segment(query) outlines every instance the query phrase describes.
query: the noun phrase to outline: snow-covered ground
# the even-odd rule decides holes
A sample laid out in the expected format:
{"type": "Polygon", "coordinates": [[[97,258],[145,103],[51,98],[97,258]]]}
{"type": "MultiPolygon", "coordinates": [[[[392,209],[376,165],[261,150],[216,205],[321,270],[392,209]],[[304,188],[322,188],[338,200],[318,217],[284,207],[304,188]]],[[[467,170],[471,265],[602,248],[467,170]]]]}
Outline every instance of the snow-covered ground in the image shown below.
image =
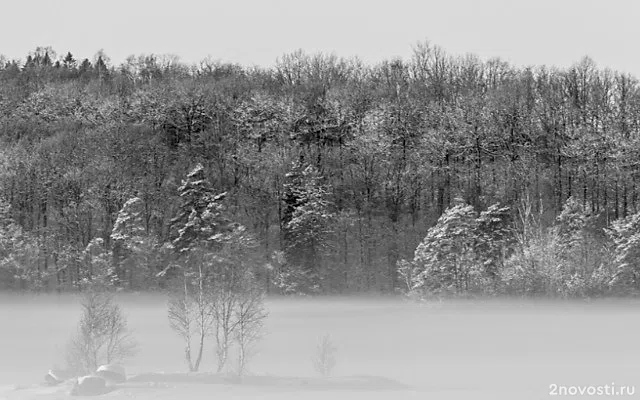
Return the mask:
{"type": "MultiPolygon", "coordinates": [[[[635,386],[640,397],[640,306],[627,302],[564,303],[558,302],[523,302],[445,303],[440,305],[420,306],[395,300],[302,299],[269,301],[270,314],[266,326],[266,334],[249,366],[253,375],[239,385],[208,374],[214,367],[213,347],[209,346],[199,375],[186,375],[181,342],[168,326],[164,297],[127,295],[119,299],[141,348],[136,357],[125,364],[129,375],[134,379],[102,397],[112,399],[300,399],[540,399],[550,396],[550,386],[635,386]],[[311,362],[319,337],[329,332],[337,348],[337,366],[331,379],[317,378],[311,362]]],[[[67,389],[37,386],[48,369],[61,362],[65,343],[74,331],[81,308],[72,296],[3,296],[0,300],[0,399],[68,399],[67,389]]]]}

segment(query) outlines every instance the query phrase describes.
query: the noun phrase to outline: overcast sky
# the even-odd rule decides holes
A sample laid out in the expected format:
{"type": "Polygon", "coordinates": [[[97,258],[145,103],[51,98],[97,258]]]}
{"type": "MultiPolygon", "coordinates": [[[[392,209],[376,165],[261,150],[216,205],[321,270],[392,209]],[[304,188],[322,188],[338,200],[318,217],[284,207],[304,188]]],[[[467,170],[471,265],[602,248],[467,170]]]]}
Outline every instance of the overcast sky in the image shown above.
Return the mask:
{"type": "Polygon", "coordinates": [[[249,65],[272,65],[278,56],[301,48],[308,52],[334,52],[339,56],[358,56],[369,64],[397,56],[408,58],[416,42],[427,39],[452,54],[474,53],[483,58],[498,57],[520,66],[545,64],[566,67],[588,54],[600,66],[640,75],[640,53],[637,42],[640,37],[640,0],[394,0],[390,1],[338,0],[173,0],[103,0],[0,0],[0,53],[11,58],[23,58],[38,46],[51,46],[59,53],[70,51],[78,58],[91,58],[101,48],[117,64],[132,54],[176,54],[185,62],[195,62],[207,57],[249,65]]]}

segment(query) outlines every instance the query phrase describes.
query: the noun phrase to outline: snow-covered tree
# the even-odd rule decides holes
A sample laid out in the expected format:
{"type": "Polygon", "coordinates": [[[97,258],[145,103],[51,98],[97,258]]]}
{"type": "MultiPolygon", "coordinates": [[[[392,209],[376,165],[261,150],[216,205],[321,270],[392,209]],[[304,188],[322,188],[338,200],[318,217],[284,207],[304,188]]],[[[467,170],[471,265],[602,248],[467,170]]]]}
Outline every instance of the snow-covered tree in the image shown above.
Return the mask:
{"type": "Polygon", "coordinates": [[[510,226],[509,208],[494,204],[478,215],[471,205],[466,204],[460,199],[456,199],[456,204],[445,211],[434,226],[428,230],[427,234],[414,253],[414,258],[411,262],[402,260],[398,263],[398,272],[403,282],[404,291],[411,295],[418,291],[427,291],[453,293],[487,291],[495,293],[498,289],[498,283],[505,259],[511,250],[514,243],[514,234],[510,226]]]}
{"type": "Polygon", "coordinates": [[[640,213],[636,213],[625,218],[613,222],[611,227],[608,231],[609,236],[613,242],[613,261],[614,273],[613,278],[610,283],[613,288],[621,292],[630,292],[636,294],[640,292],[640,213]]]}
{"type": "Polygon", "coordinates": [[[234,312],[243,305],[245,280],[252,276],[251,250],[255,245],[253,238],[247,234],[244,227],[230,221],[226,216],[222,202],[226,193],[215,194],[205,175],[203,166],[198,164],[189,174],[178,190],[181,202],[177,215],[172,221],[172,237],[171,246],[174,250],[175,258],[169,268],[177,272],[173,285],[174,289],[169,305],[169,318],[173,329],[182,336],[185,342],[185,357],[191,371],[198,371],[202,359],[205,340],[211,334],[215,336],[219,371],[223,368],[227,360],[229,345],[238,326],[238,321],[234,319],[234,312]],[[192,339],[197,339],[197,346],[192,353],[192,339]]]}
{"type": "Polygon", "coordinates": [[[538,220],[528,224],[526,240],[520,240],[517,247],[506,263],[502,276],[505,290],[510,293],[519,293],[529,295],[540,295],[570,297],[583,297],[606,291],[610,275],[609,258],[603,229],[598,226],[599,222],[597,217],[586,212],[581,203],[569,197],[557,218],[554,226],[543,228],[538,220]]]}
{"type": "Polygon", "coordinates": [[[562,267],[562,262],[559,255],[559,238],[555,229],[547,229],[529,237],[527,241],[520,243],[516,250],[506,261],[501,275],[503,286],[503,290],[510,294],[530,295],[534,296],[545,295],[554,295],[558,293],[558,273],[562,267]]]}
{"type": "Polygon", "coordinates": [[[417,277],[418,281],[414,288],[418,289],[459,293],[466,291],[472,288],[479,272],[475,264],[476,256],[474,246],[476,240],[477,216],[472,206],[460,202],[444,212],[435,226],[429,229],[426,236],[416,249],[413,262],[421,271],[417,277]]]}
{"type": "Polygon", "coordinates": [[[553,229],[558,233],[558,248],[559,256],[562,262],[562,267],[558,272],[557,280],[563,282],[560,286],[562,295],[569,296],[584,296],[596,292],[600,293],[607,289],[602,275],[610,275],[608,271],[609,257],[607,253],[605,232],[599,225],[598,217],[586,211],[581,203],[571,196],[566,202],[560,215],[556,219],[556,224],[553,229]]]}
{"type": "Polygon", "coordinates": [[[285,246],[285,256],[291,268],[297,269],[299,273],[292,272],[291,276],[305,280],[297,284],[304,292],[316,292],[321,289],[322,265],[322,260],[331,246],[332,227],[335,216],[329,196],[329,188],[322,183],[322,178],[317,169],[300,161],[294,166],[292,171],[287,174],[287,183],[285,184],[283,226],[285,246]]]}
{"type": "Polygon", "coordinates": [[[210,280],[213,251],[220,248],[225,235],[232,231],[231,223],[222,216],[222,206],[220,202],[226,193],[216,195],[206,178],[203,166],[199,163],[187,176],[179,188],[180,206],[176,217],[172,219],[172,239],[170,245],[175,253],[175,258],[168,268],[161,272],[161,276],[165,276],[169,271],[175,280],[169,305],[169,318],[172,328],[185,340],[185,357],[190,371],[197,371],[202,360],[205,338],[212,332],[214,323],[210,293],[210,280]],[[194,335],[198,339],[196,353],[192,353],[192,340],[194,335]]]}
{"type": "Polygon", "coordinates": [[[424,277],[422,274],[423,270],[412,262],[402,259],[397,262],[397,268],[400,284],[398,291],[404,295],[411,297],[416,296],[416,289],[422,288],[424,284],[424,277]]]}
{"type": "Polygon", "coordinates": [[[37,270],[37,259],[39,256],[39,247],[34,239],[17,224],[11,216],[11,208],[7,202],[0,200],[0,285],[4,284],[10,287],[25,289],[36,289],[43,286],[46,279],[41,272],[37,270]]]}
{"type": "Polygon", "coordinates": [[[117,219],[112,230],[111,239],[115,242],[121,242],[129,248],[134,248],[142,242],[141,238],[145,235],[145,231],[143,221],[144,202],[138,197],[133,197],[127,201],[119,212],[117,219]]]}
{"type": "Polygon", "coordinates": [[[87,245],[82,254],[83,269],[80,279],[80,286],[87,288],[101,288],[99,289],[119,287],[121,282],[111,261],[111,257],[105,246],[103,238],[94,238],[87,245]]]}
{"type": "Polygon", "coordinates": [[[487,210],[482,211],[477,219],[476,232],[476,244],[475,246],[476,256],[482,268],[484,276],[490,280],[494,285],[494,290],[497,283],[506,258],[512,250],[515,243],[515,234],[511,226],[510,208],[508,207],[495,204],[490,206],[487,210]]]}
{"type": "Polygon", "coordinates": [[[236,225],[223,216],[223,207],[221,203],[227,193],[216,194],[205,176],[204,169],[200,163],[195,168],[188,174],[186,179],[178,189],[181,203],[177,215],[172,221],[172,245],[176,252],[184,255],[202,248],[212,249],[219,245],[224,239],[226,234],[232,232],[236,225]]]}
{"type": "Polygon", "coordinates": [[[144,223],[144,203],[140,198],[134,197],[126,201],[119,213],[111,234],[113,262],[116,267],[116,272],[120,280],[128,284],[130,288],[139,287],[143,282],[151,277],[150,273],[156,241],[147,234],[144,223]]]}

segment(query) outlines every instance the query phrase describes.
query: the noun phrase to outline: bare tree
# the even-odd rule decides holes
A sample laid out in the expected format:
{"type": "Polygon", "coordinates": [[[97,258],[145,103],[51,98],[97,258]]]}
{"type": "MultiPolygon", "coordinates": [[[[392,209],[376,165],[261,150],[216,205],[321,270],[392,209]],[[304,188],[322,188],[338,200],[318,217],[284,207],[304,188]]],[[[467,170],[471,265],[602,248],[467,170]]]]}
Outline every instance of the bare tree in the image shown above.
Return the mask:
{"type": "Polygon", "coordinates": [[[263,333],[264,321],[268,314],[264,305],[264,293],[262,289],[258,287],[255,277],[250,271],[244,273],[243,287],[238,297],[234,311],[235,329],[235,338],[238,349],[238,374],[241,376],[245,374],[249,358],[253,355],[255,342],[261,338],[263,333]]]}
{"type": "Polygon", "coordinates": [[[233,311],[236,306],[238,298],[236,292],[223,287],[218,287],[218,290],[213,295],[213,303],[211,308],[213,315],[215,327],[216,350],[217,362],[217,372],[221,372],[225,366],[227,361],[233,333],[236,327],[236,323],[233,318],[233,311]]]}
{"type": "Polygon", "coordinates": [[[72,338],[67,347],[67,361],[69,369],[76,373],[93,373],[99,365],[119,362],[134,355],[137,349],[137,344],[130,335],[127,325],[126,318],[118,305],[113,303],[113,295],[106,292],[90,291],[83,295],[82,303],[83,313],[76,336],[72,338]]]}
{"type": "Polygon", "coordinates": [[[267,316],[263,306],[263,289],[258,285],[256,276],[253,271],[257,261],[254,257],[252,250],[255,246],[253,238],[245,234],[243,229],[239,229],[227,240],[223,249],[216,254],[216,261],[212,278],[211,309],[214,321],[214,331],[216,342],[217,372],[221,372],[226,365],[229,357],[229,351],[234,341],[239,344],[243,353],[241,370],[244,371],[247,351],[252,343],[257,339],[261,326],[261,320],[267,316]]]}
{"type": "Polygon", "coordinates": [[[168,306],[168,316],[171,328],[183,338],[185,345],[185,359],[191,372],[198,371],[203,355],[205,339],[212,331],[214,318],[212,310],[211,298],[208,292],[207,284],[202,273],[203,263],[199,263],[199,273],[195,275],[183,270],[183,275],[178,279],[174,289],[171,293],[168,306]],[[193,354],[192,342],[195,338],[197,342],[196,354],[193,354]]]}

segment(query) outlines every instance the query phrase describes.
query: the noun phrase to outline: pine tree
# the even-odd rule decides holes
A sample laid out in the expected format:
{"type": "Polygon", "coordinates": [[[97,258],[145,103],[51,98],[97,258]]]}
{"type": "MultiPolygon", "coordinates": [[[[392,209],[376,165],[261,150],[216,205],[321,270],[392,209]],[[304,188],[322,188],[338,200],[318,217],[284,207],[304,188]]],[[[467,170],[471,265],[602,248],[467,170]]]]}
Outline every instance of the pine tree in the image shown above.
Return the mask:
{"type": "Polygon", "coordinates": [[[461,293],[470,289],[474,278],[478,271],[474,268],[476,256],[474,248],[476,240],[477,216],[472,206],[459,201],[456,205],[446,210],[435,226],[429,229],[426,236],[416,249],[413,262],[421,271],[418,278],[420,282],[415,286],[424,290],[442,291],[450,293],[461,293]]]}
{"type": "Polygon", "coordinates": [[[67,52],[67,53],[63,60],[63,65],[65,69],[72,70],[76,68],[77,61],[74,58],[71,52],[67,52]]]}

